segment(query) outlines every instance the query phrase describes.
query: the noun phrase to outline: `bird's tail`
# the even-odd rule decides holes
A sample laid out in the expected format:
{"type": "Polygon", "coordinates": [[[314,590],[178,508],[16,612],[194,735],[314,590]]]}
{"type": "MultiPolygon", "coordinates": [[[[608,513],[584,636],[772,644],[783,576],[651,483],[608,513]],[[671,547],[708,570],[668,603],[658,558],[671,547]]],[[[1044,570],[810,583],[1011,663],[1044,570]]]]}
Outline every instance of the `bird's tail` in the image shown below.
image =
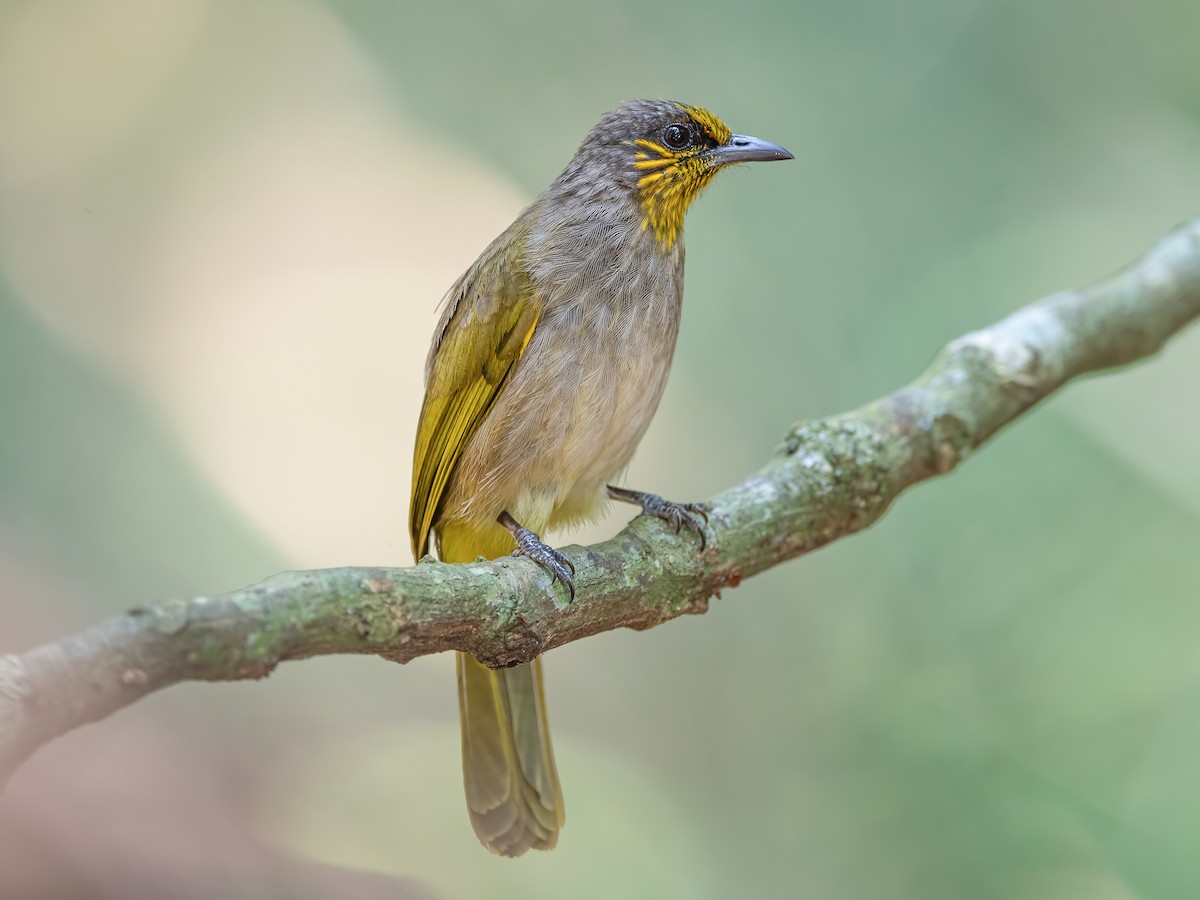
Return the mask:
{"type": "MultiPolygon", "coordinates": [[[[548,850],[555,846],[564,819],[563,802],[552,749],[543,691],[541,660],[501,670],[491,670],[467,654],[456,654],[465,791],[471,822],[480,841],[492,852],[506,856],[519,856],[530,848],[548,850]]],[[[441,557],[448,562],[473,561],[478,552],[462,552],[469,543],[449,528],[440,535],[441,557]]]]}

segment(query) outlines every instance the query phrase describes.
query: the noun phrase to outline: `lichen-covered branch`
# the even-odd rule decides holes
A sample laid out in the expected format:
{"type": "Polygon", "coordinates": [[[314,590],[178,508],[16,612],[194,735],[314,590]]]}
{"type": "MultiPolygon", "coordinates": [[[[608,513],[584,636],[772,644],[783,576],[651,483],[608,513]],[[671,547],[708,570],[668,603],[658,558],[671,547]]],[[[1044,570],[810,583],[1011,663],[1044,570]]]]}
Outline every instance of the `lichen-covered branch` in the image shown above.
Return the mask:
{"type": "Polygon", "coordinates": [[[518,558],[451,566],[428,559],[411,568],[351,568],[283,573],[250,587],[217,596],[168,601],[133,610],[21,655],[0,656],[0,784],[40,744],[78,725],[95,721],[149,693],[180,681],[261,678],[282,661],[332,653],[370,653],[403,663],[419,655],[456,649],[498,666],[527,661],[545,650],[615,627],[649,628],[685,613],[704,613],[710,598],[747,577],[873,524],[905,487],[950,470],[995,432],[1072,378],[1146,358],[1200,312],[1200,219],[1175,231],[1132,265],[1091,288],[1052,295],[945,347],[915,382],[858,410],[793,426],[781,447],[759,472],[711,499],[710,540],[703,554],[694,535],[674,535],[659,522],[638,518],[616,537],[600,545],[565,549],[577,568],[575,603],[563,607],[564,594],[534,563],[518,558]]]}

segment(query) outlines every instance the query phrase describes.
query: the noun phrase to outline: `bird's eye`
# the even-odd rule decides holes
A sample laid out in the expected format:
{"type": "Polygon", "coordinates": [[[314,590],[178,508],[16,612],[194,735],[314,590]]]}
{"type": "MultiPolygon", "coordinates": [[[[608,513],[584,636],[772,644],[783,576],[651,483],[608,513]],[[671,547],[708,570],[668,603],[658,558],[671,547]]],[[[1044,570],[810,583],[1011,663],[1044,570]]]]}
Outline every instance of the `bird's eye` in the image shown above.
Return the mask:
{"type": "Polygon", "coordinates": [[[670,148],[674,150],[682,150],[688,147],[691,143],[691,135],[689,129],[681,124],[673,123],[666,126],[663,132],[663,141],[670,148]]]}

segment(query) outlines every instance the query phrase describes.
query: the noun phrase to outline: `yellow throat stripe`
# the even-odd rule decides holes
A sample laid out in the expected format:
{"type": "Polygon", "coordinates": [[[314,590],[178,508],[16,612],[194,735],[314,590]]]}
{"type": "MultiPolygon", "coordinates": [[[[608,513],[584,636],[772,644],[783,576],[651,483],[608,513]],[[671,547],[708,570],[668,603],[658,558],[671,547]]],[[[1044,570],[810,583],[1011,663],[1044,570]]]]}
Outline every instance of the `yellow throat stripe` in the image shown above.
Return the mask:
{"type": "MultiPolygon", "coordinates": [[[[684,217],[689,206],[718,172],[708,160],[700,156],[704,148],[675,151],[655,141],[643,138],[631,142],[639,150],[635,153],[634,168],[644,173],[637,182],[643,211],[642,230],[652,229],[662,250],[668,251],[675,245],[682,230],[684,217]]],[[[683,110],[715,144],[726,144],[732,132],[718,117],[700,107],[682,106],[683,110]]]]}

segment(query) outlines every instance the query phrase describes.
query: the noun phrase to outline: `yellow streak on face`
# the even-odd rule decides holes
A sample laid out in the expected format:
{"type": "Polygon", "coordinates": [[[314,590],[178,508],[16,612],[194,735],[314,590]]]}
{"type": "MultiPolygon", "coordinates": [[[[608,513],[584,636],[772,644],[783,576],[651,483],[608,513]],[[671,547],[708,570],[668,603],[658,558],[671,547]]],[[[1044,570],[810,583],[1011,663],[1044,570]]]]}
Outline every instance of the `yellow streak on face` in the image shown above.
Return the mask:
{"type": "Polygon", "coordinates": [[[638,184],[639,190],[645,193],[653,183],[662,178],[665,172],[652,172],[640,177],[638,184]]]}
{"type": "Polygon", "coordinates": [[[641,195],[643,212],[642,230],[653,229],[660,245],[664,251],[669,251],[676,243],[682,230],[686,212],[692,202],[715,176],[718,171],[705,160],[693,157],[682,157],[669,167],[643,175],[638,184],[641,195]]]}
{"type": "MultiPolygon", "coordinates": [[[[682,230],[684,217],[689,206],[716,174],[717,168],[700,155],[704,148],[675,151],[652,140],[641,138],[631,142],[639,149],[634,158],[634,168],[645,173],[637,182],[643,209],[642,230],[652,229],[662,249],[667,252],[675,245],[682,230]]],[[[722,145],[729,141],[732,132],[719,118],[701,107],[681,105],[681,109],[715,144],[722,145]]]]}
{"type": "Polygon", "coordinates": [[[726,144],[732,135],[731,131],[721,119],[702,107],[686,105],[681,105],[682,109],[701,127],[704,132],[718,144],[726,144]]]}
{"type": "Polygon", "coordinates": [[[634,167],[639,170],[647,170],[661,168],[669,166],[675,161],[671,158],[663,158],[651,159],[645,158],[642,154],[638,154],[639,158],[635,158],[634,167]]]}

